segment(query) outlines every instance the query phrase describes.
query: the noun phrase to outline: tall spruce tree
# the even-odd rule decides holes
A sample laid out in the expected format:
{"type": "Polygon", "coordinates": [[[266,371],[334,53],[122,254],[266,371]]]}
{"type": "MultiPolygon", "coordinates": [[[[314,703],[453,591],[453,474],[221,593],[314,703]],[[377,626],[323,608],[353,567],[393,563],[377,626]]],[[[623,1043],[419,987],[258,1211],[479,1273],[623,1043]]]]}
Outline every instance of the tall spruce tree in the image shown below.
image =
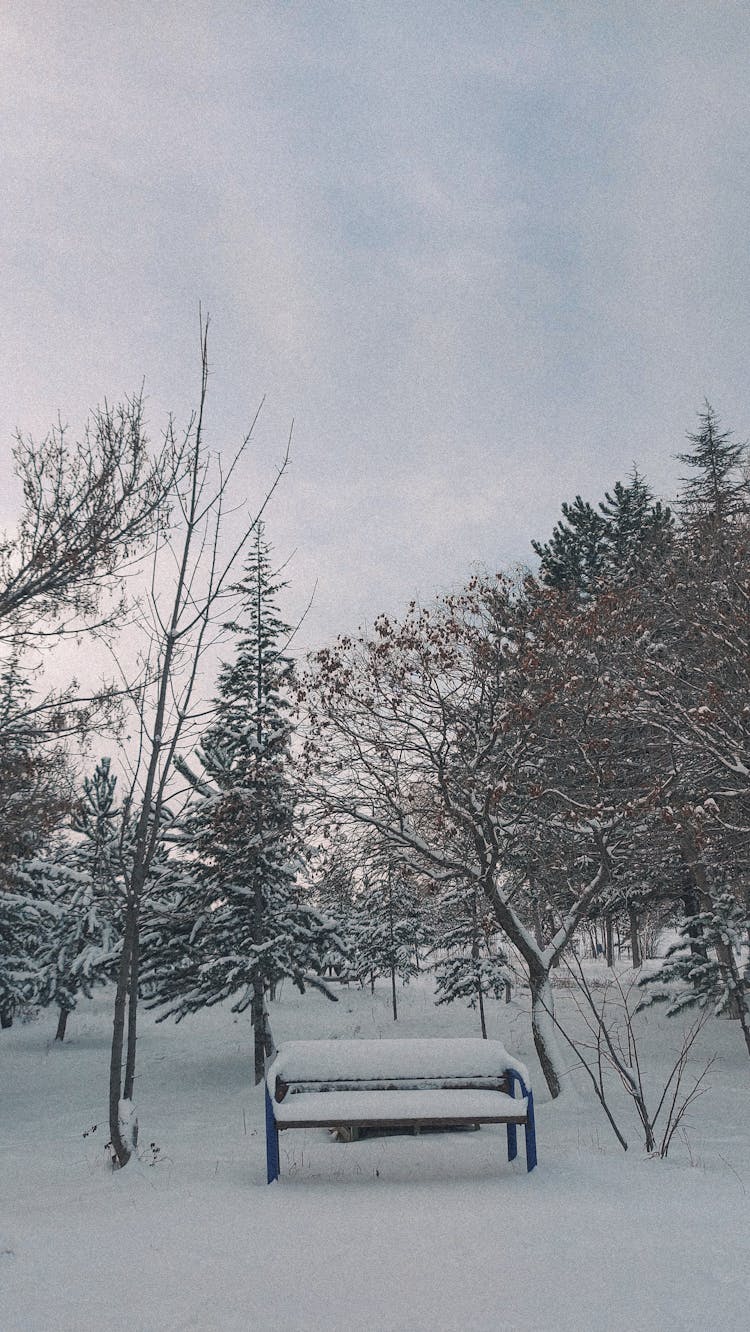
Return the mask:
{"type": "Polygon", "coordinates": [[[263,1079],[265,1058],[273,1049],[266,999],[270,989],[284,977],[290,977],[302,992],[308,983],[329,993],[319,978],[333,929],[307,902],[301,885],[303,851],[290,766],[292,660],[285,651],[290,631],[279,615],[276,600],[284,585],[276,581],[261,525],[237,592],[242,602],[239,619],[227,627],[236,640],[236,654],[220,669],[213,719],[199,746],[200,774],[181,766],[193,788],[192,799],[181,824],[181,855],[165,873],[165,884],[173,883],[169,908],[161,915],[165,927],[145,979],[156,987],[156,1001],[176,1018],[231,997],[235,1013],[250,1009],[254,1033],[255,1083],[263,1079]]]}
{"type": "Polygon", "coordinates": [[[674,521],[670,508],[655,499],[647,482],[634,465],[626,484],[617,481],[611,492],[607,492],[598,507],[605,521],[604,544],[604,573],[616,579],[626,577],[634,572],[641,561],[665,555],[673,538],[674,521]]]}
{"type": "Polygon", "coordinates": [[[677,454],[677,458],[691,469],[689,475],[683,479],[679,505],[684,525],[699,534],[720,533],[724,527],[739,515],[747,512],[750,499],[747,480],[743,473],[743,464],[747,462],[747,448],[745,444],[733,442],[731,430],[721,430],[718,416],[706,399],[703,411],[698,413],[699,430],[687,436],[693,447],[689,452],[677,454]]]}

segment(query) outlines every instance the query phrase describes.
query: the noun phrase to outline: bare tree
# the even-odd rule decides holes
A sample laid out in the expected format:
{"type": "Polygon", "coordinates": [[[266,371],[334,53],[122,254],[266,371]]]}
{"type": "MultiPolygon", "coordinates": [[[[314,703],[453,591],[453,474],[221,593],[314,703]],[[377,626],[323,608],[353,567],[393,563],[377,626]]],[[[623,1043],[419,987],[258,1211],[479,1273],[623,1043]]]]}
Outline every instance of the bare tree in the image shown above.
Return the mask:
{"type": "Polygon", "coordinates": [[[23,510],[16,532],[0,539],[0,638],[16,643],[79,628],[95,619],[105,593],[116,588],[123,564],[134,557],[163,521],[165,502],[181,466],[181,451],[169,430],[162,447],[154,456],[144,432],[142,397],[135,396],[116,406],[99,408],[86,425],[82,440],[70,441],[68,429],[60,423],[40,442],[18,434],[14,451],[15,468],[22,487],[23,510]]]}
{"type": "Polygon", "coordinates": [[[607,669],[609,646],[601,631],[598,606],[581,615],[553,591],[529,602],[501,578],[494,584],[473,583],[466,592],[422,611],[414,607],[400,624],[380,616],[371,639],[345,639],[318,654],[305,688],[311,721],[306,766],[310,788],[332,816],[370,828],[394,856],[438,884],[473,886],[526,964],[532,997],[532,1026],[537,1052],[552,1096],[560,1094],[562,1065],[556,1054],[549,973],[588,914],[602,899],[610,881],[631,792],[618,787],[609,758],[619,723],[612,702],[619,684],[607,669]],[[553,925],[549,939],[534,938],[534,907],[529,878],[539,846],[543,845],[553,925]]]}
{"type": "Polygon", "coordinates": [[[600,1001],[596,998],[577,956],[575,966],[567,965],[568,974],[573,982],[577,1008],[585,1028],[585,1035],[572,1036],[555,1017],[556,1027],[578,1059],[591,1082],[596,1096],[621,1146],[627,1151],[628,1144],[614,1117],[611,1106],[606,1073],[615,1074],[635,1109],[645,1149],[650,1154],[666,1159],[673,1139],[691,1106],[705,1091],[704,1080],[716,1058],[715,1053],[706,1061],[686,1093],[682,1086],[691,1050],[708,1018],[705,1010],[683,1031],[677,1056],[662,1087],[655,1109],[651,1107],[639,1044],[636,1020],[640,999],[637,983],[631,979],[625,986],[617,973],[606,981],[600,1001]]]}
{"type": "Polygon", "coordinates": [[[227,602],[233,595],[232,574],[287,463],[288,449],[265,499],[228,548],[224,520],[228,487],[258,417],[227,467],[211,459],[204,442],[204,414],[208,381],[207,322],[201,322],[201,383],[199,405],[188,426],[180,450],[186,462],[185,472],[177,477],[172,493],[173,515],[171,529],[158,528],[148,598],[148,645],[139,682],[131,690],[140,721],[140,736],[126,805],[128,836],[122,846],[125,886],[124,941],[116,989],[110,1066],[109,1115],[114,1162],[124,1167],[137,1144],[137,1118],[133,1104],[136,1057],[140,919],[142,903],[153,875],[170,815],[168,805],[180,745],[191,748],[195,741],[198,673],[206,652],[230,617],[227,602]]]}

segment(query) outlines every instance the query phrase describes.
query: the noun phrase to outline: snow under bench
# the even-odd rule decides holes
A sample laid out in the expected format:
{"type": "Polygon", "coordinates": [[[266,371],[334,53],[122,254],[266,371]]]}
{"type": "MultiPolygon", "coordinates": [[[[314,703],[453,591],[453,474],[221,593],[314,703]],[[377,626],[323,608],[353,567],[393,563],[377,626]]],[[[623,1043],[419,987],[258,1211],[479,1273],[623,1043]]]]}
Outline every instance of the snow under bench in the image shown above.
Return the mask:
{"type": "Polygon", "coordinates": [[[533,1099],[526,1067],[510,1056],[499,1041],[429,1038],[423,1039],[289,1041],[280,1046],[267,1074],[265,1091],[267,1166],[269,1184],[280,1175],[279,1131],[297,1128],[325,1128],[342,1132],[363,1129],[386,1131],[397,1128],[430,1129],[488,1124],[507,1124],[508,1160],[517,1156],[517,1126],[524,1125],[527,1171],[537,1165],[533,1099]]]}

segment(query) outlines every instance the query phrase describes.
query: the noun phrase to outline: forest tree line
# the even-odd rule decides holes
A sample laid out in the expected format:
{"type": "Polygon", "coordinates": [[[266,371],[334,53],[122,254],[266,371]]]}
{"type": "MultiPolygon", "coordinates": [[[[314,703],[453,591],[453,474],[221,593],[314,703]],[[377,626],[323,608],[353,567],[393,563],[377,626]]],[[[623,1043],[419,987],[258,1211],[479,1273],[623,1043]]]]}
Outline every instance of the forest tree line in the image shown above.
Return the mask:
{"type": "Polygon", "coordinates": [[[230,541],[224,518],[245,440],[219,471],[204,444],[207,354],[203,329],[200,406],[180,438],[170,424],[158,449],[147,444],[139,399],[96,414],[80,443],[55,430],[44,442],[16,442],[25,508],[0,550],[0,613],[5,651],[0,689],[0,1023],[5,1027],[30,1006],[54,1006],[60,1040],[79,997],[107,980],[115,990],[109,1125],[114,1159],[124,1165],[138,1142],[133,1094],[139,1000],[176,1020],[218,1001],[249,1012],[254,1030],[256,1081],[273,1046],[268,1002],[283,979],[336,996],[342,979],[367,984],[388,976],[397,1019],[397,983],[432,967],[438,1002],[469,1001],[486,1035],[485,1000],[506,995],[521,973],[531,992],[533,1036],[550,1092],[561,1091],[551,979],[566,956],[600,940],[611,963],[615,937],[627,941],[634,969],[641,965],[645,940],[671,928],[676,942],[643,995],[670,1005],[709,1004],[735,1021],[750,1054],[747,953],[750,924],[750,490],[747,453],[706,404],[681,460],[684,479],[670,507],[657,500],[636,468],[597,502],[574,498],[547,540],[534,541],[537,571],[472,578],[465,588],[319,650],[299,669],[263,520],[264,495],[230,541]],[[76,686],[40,693],[34,669],[50,646],[70,634],[108,644],[121,674],[117,684],[84,698],[76,686]],[[77,740],[109,733],[112,751],[80,779],[77,740]],[[207,649],[217,644],[222,663],[208,704],[202,679],[207,649]],[[144,591],[122,598],[123,570],[146,570],[144,591]],[[131,677],[122,643],[139,645],[131,677]]]}

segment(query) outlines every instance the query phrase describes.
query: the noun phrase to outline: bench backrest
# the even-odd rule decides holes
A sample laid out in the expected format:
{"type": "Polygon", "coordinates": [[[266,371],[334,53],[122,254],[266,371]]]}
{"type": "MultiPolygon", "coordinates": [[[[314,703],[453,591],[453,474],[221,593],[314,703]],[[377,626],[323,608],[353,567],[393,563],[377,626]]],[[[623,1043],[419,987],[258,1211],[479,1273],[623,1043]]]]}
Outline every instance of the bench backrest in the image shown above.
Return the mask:
{"type": "Polygon", "coordinates": [[[399,1040],[332,1040],[288,1042],[281,1046],[269,1071],[269,1092],[280,1102],[291,1088],[297,1091],[361,1090],[479,1089],[510,1091],[509,1070],[516,1071],[528,1085],[528,1071],[509,1055],[500,1042],[475,1039],[406,1039],[399,1040]]]}

